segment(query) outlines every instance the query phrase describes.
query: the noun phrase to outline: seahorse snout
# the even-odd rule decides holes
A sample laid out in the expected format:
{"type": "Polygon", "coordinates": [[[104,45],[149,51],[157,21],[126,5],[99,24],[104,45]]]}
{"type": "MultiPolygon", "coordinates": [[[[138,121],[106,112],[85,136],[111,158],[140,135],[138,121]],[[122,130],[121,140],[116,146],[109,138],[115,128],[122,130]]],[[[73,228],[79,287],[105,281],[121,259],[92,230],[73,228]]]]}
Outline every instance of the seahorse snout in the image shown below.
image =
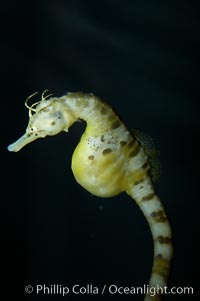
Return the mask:
{"type": "Polygon", "coordinates": [[[17,152],[23,148],[24,146],[37,139],[38,137],[34,135],[31,135],[30,133],[26,133],[16,141],[13,143],[9,145],[7,149],[12,152],[17,152]]]}

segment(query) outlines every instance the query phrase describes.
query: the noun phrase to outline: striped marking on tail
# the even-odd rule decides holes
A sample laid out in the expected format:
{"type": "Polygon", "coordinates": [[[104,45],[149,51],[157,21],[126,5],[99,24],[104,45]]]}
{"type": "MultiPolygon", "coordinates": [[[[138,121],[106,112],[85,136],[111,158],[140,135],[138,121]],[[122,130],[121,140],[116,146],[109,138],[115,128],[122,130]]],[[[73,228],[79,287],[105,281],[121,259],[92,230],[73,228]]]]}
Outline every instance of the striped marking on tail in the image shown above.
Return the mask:
{"type": "MultiPolygon", "coordinates": [[[[148,175],[146,177],[139,181],[130,189],[127,192],[136,202],[140,208],[147,220],[149,224],[151,231],[154,243],[154,253],[153,266],[149,282],[149,287],[162,287],[166,286],[169,273],[170,269],[170,265],[173,252],[171,240],[172,236],[171,228],[168,221],[164,208],[160,200],[156,194],[153,188],[151,180],[148,175]]],[[[155,296],[147,295],[146,294],[145,301],[159,301],[162,297],[158,291],[155,296]]]]}

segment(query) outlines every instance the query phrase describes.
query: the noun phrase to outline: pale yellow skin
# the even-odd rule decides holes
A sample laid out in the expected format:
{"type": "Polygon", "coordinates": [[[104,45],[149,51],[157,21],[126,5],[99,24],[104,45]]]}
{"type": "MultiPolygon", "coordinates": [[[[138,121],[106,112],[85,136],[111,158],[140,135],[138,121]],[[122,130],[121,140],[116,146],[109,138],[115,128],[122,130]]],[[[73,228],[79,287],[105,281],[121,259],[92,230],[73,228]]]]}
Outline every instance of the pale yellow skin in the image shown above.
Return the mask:
{"type": "MultiPolygon", "coordinates": [[[[167,283],[171,260],[173,251],[171,241],[171,229],[163,207],[159,199],[154,190],[149,172],[150,166],[148,161],[148,157],[140,143],[128,130],[111,108],[99,98],[92,94],[76,93],[69,93],[61,97],[53,97],[48,99],[42,94],[42,100],[30,106],[27,103],[28,98],[25,103],[29,110],[29,114],[30,120],[25,134],[18,140],[7,148],[10,151],[19,151],[22,147],[38,138],[42,138],[51,135],[55,135],[62,131],[68,131],[69,127],[76,121],[80,119],[86,121],[87,125],[79,143],[74,152],[72,160],[72,169],[75,177],[78,183],[92,194],[101,197],[112,197],[124,191],[128,193],[136,202],[139,206],[147,220],[151,230],[154,242],[154,258],[152,271],[149,283],[149,287],[158,287],[163,288],[167,283]]],[[[162,300],[158,290],[154,297],[147,293],[145,301],[155,300],[154,301],[162,300]]]]}

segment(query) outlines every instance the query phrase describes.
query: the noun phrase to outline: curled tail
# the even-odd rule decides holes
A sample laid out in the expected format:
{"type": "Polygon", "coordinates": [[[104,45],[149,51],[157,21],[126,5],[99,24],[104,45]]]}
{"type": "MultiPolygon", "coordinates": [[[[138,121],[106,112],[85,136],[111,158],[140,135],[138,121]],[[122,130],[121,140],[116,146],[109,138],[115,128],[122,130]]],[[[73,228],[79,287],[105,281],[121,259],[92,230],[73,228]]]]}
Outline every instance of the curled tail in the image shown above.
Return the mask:
{"type": "Polygon", "coordinates": [[[172,236],[171,228],[166,215],[164,208],[154,190],[150,177],[148,175],[136,183],[127,192],[136,202],[140,208],[149,224],[153,239],[154,243],[154,252],[153,265],[151,274],[149,282],[149,288],[155,288],[155,295],[150,293],[145,296],[145,301],[160,301],[164,290],[164,288],[167,284],[167,279],[168,279],[173,251],[171,240],[172,236]]]}

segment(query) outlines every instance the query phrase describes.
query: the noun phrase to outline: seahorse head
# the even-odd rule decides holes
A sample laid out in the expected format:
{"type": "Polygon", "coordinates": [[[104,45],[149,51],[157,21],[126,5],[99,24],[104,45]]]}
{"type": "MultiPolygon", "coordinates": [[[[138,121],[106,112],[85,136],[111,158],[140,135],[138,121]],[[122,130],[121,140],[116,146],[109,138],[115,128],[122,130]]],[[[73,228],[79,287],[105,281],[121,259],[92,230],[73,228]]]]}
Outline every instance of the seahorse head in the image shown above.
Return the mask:
{"type": "Polygon", "coordinates": [[[68,128],[67,123],[67,119],[65,114],[61,108],[60,104],[57,100],[57,98],[53,98],[47,99],[50,95],[44,97],[44,94],[47,90],[42,93],[42,99],[30,106],[27,103],[30,98],[34,96],[37,92],[28,97],[25,102],[25,106],[29,109],[29,120],[27,128],[25,134],[15,142],[8,146],[8,150],[16,152],[29,143],[39,138],[43,138],[49,136],[55,135],[64,130],[67,131],[68,128]]]}

